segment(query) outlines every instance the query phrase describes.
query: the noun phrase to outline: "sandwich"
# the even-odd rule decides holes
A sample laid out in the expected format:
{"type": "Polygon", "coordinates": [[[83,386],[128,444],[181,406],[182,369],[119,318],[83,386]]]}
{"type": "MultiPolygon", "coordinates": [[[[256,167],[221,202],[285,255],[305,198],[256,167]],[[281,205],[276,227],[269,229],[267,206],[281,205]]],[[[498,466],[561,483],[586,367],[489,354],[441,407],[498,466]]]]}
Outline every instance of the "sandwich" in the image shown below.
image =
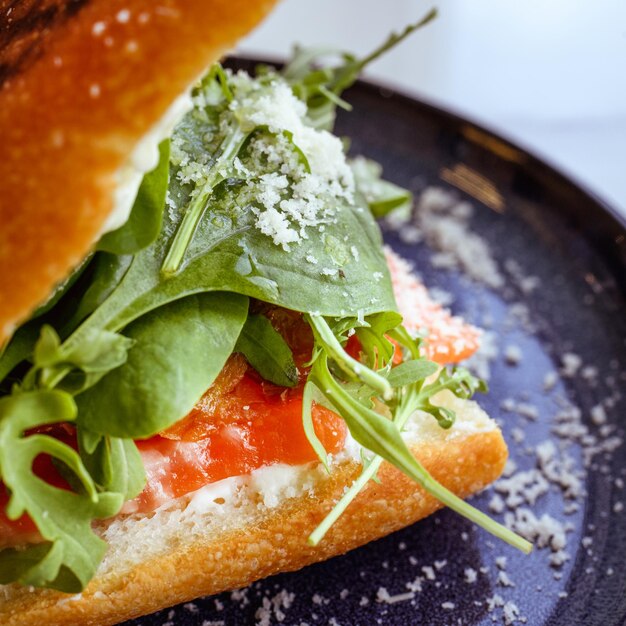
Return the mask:
{"type": "Polygon", "coordinates": [[[265,576],[329,558],[401,528],[446,505],[526,552],[530,545],[462,500],[499,476],[507,456],[500,430],[471,398],[483,383],[457,364],[477,348],[479,332],[433,303],[402,260],[384,247],[375,218],[407,206],[411,194],[382,179],[379,165],[361,158],[347,158],[344,143],[331,133],[337,107],[350,108],[341,96],[366,64],[432,18],[431,14],[362,59],[343,53],[335,65],[321,65],[319,51],[298,50],[286,68],[259,67],[255,76],[226,69],[215,61],[264,15],[270,3],[228,0],[112,3],[21,5],[9,16],[14,26],[4,52],[0,111],[2,182],[0,249],[0,481],[0,618],[3,624],[112,624],[196,597],[238,587],[265,576]]]}

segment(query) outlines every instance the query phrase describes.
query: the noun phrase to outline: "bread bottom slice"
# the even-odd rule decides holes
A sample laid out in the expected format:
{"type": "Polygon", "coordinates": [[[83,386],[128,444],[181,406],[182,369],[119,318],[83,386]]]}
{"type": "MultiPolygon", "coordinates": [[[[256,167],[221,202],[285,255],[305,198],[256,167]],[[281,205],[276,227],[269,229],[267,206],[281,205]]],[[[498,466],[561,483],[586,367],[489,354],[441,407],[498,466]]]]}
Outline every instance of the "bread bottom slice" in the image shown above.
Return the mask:
{"type": "MultiPolygon", "coordinates": [[[[396,469],[385,463],[379,471],[380,484],[370,482],[316,548],[307,544],[307,538],[360,472],[361,465],[349,455],[335,460],[329,475],[318,463],[296,469],[289,481],[281,483],[278,471],[264,471],[262,485],[257,477],[227,479],[189,499],[182,499],[147,516],[128,516],[98,530],[111,545],[97,575],[84,592],[73,597],[49,590],[34,590],[11,585],[0,588],[0,623],[9,626],[40,624],[65,626],[91,624],[110,625],[202,596],[245,586],[256,580],[279,572],[292,571],[343,553],[413,523],[439,509],[442,505],[396,469]]],[[[411,450],[436,479],[462,498],[479,491],[502,474],[508,451],[498,427],[473,401],[461,401],[451,396],[444,403],[457,411],[457,421],[450,430],[441,430],[431,416],[419,415],[411,421],[407,437],[411,450]]]]}

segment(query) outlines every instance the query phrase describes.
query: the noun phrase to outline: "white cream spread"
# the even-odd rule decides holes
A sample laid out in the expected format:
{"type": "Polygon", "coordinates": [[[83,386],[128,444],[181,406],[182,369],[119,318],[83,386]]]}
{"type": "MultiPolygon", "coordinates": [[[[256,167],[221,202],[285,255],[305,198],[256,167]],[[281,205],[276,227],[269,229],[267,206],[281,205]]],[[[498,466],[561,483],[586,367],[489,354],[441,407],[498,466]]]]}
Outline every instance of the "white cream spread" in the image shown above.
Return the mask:
{"type": "Polygon", "coordinates": [[[117,172],[117,183],[114,193],[114,207],[103,227],[102,234],[117,229],[127,221],[144,174],[155,168],[158,163],[159,157],[158,147],[161,141],[171,135],[174,128],[180,120],[193,106],[189,90],[176,99],[163,116],[140,140],[127,160],[117,172]]]}

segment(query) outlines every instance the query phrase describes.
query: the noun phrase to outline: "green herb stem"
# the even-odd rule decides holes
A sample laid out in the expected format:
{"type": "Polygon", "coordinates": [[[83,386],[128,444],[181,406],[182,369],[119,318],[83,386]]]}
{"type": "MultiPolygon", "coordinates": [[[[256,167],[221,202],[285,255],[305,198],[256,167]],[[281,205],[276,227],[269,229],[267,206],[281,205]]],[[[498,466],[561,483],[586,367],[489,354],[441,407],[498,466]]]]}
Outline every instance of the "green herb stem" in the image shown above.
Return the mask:
{"type": "Polygon", "coordinates": [[[302,412],[305,435],[327,471],[330,472],[327,453],[323,445],[316,434],[312,418],[312,407],[315,384],[308,380],[304,387],[302,402],[303,409],[302,412]]]}
{"type": "MultiPolygon", "coordinates": [[[[401,414],[391,423],[347,394],[328,370],[326,356],[321,356],[315,363],[311,375],[320,389],[336,407],[347,422],[353,435],[361,445],[380,451],[379,455],[389,461],[440,502],[480,526],[487,531],[525,553],[532,551],[532,544],[461,499],[433,478],[417,459],[412,454],[400,437],[400,431],[410,414],[418,407],[413,403],[414,398],[419,398],[419,392],[416,384],[401,405],[401,414]]],[[[329,522],[325,519],[309,538],[310,543],[319,541],[338,515],[332,511],[329,522]]],[[[339,503],[339,514],[343,511],[358,492],[357,487],[365,486],[366,478],[360,477],[349,491],[350,497],[344,496],[344,501],[339,503]]],[[[368,474],[368,479],[375,475],[377,468],[372,461],[363,471],[368,474]]]]}
{"type": "Polygon", "coordinates": [[[415,23],[408,25],[400,34],[392,33],[386,41],[379,47],[363,58],[358,61],[358,72],[392,48],[401,42],[411,34],[426,25],[437,17],[438,12],[436,8],[432,8],[422,19],[415,23]]]}
{"type": "Polygon", "coordinates": [[[347,111],[352,111],[352,105],[333,92],[323,85],[320,85],[318,88],[319,92],[325,96],[329,101],[343,109],[347,111]]]}
{"type": "Polygon", "coordinates": [[[345,511],[350,504],[362,490],[369,481],[375,476],[383,461],[382,457],[376,455],[364,466],[362,472],[329,513],[310,535],[308,538],[308,543],[313,546],[317,546],[324,537],[328,531],[345,511]]]}
{"type": "Polygon", "coordinates": [[[305,316],[312,327],[317,337],[330,357],[350,376],[354,376],[383,396],[384,399],[389,400],[393,395],[393,389],[387,379],[356,360],[346,353],[329,326],[325,319],[319,315],[309,314],[305,316]]]}
{"type": "Polygon", "coordinates": [[[400,468],[417,482],[429,493],[443,504],[480,526],[488,532],[528,555],[532,550],[532,544],[501,524],[492,519],[487,515],[469,504],[439,483],[426,471],[420,463],[416,461],[410,466],[400,468]]]}
{"type": "Polygon", "coordinates": [[[233,174],[233,163],[250,133],[242,130],[238,126],[224,138],[221,148],[221,153],[212,166],[210,175],[202,188],[193,199],[183,217],[178,227],[173,240],[161,267],[161,273],[166,278],[175,275],[181,267],[185,254],[191,243],[197,228],[207,208],[209,200],[216,186],[233,174]]]}
{"type": "MultiPolygon", "coordinates": [[[[311,534],[308,539],[309,544],[315,546],[322,540],[328,531],[337,520],[345,511],[349,505],[358,495],[369,481],[375,477],[384,459],[378,455],[374,455],[364,466],[360,475],[319,525],[311,534]]],[[[415,386],[411,386],[405,395],[405,399],[398,408],[394,420],[400,432],[413,411],[412,408],[413,404],[411,400],[416,397],[415,386]]]]}
{"type": "Polygon", "coordinates": [[[201,193],[196,196],[191,203],[187,211],[184,215],[174,237],[173,241],[164,260],[161,271],[165,278],[174,275],[180,270],[185,253],[189,246],[204,212],[207,206],[208,199],[212,193],[215,186],[224,179],[218,171],[207,182],[201,193]]]}

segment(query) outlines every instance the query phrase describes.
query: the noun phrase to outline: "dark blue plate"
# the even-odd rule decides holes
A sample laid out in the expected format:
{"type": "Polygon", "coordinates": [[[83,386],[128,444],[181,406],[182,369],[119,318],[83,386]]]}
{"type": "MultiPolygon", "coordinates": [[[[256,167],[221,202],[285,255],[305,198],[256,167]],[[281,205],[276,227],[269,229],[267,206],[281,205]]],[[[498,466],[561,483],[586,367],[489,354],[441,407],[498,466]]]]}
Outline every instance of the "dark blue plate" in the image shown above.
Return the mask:
{"type": "MultiPolygon", "coordinates": [[[[424,243],[404,243],[396,232],[386,232],[387,242],[400,254],[414,262],[426,284],[447,290],[454,298],[452,309],[497,334],[501,352],[491,364],[490,393],[479,400],[486,410],[501,422],[515,462],[521,470],[535,468],[537,444],[549,439],[562,446],[564,441],[551,433],[561,404],[568,402],[582,410],[582,422],[602,445],[609,437],[621,436],[625,403],[618,390],[624,383],[626,320],[626,230],[623,217],[537,158],[488,131],[454,114],[369,84],[359,83],[347,95],[355,111],[339,114],[337,133],[351,137],[351,152],[371,157],[382,163],[387,178],[418,193],[430,185],[444,188],[473,203],[472,230],[489,243],[493,256],[507,279],[503,288],[494,289],[469,281],[461,272],[433,267],[431,249],[424,243]],[[560,378],[554,389],[544,391],[545,374],[559,370],[564,352],[576,353],[584,363],[572,377],[560,378]],[[592,408],[611,397],[604,413],[614,430],[592,423],[592,408]],[[512,402],[534,406],[539,416],[534,421],[506,408],[512,402]],[[521,349],[522,361],[512,366],[503,356],[508,344],[521,349]],[[539,278],[538,289],[521,289],[518,273],[539,278]]],[[[244,592],[204,598],[127,623],[127,626],[271,624],[306,625],[399,624],[486,625],[506,622],[502,603],[513,602],[528,625],[613,626],[626,623],[626,516],[621,503],[626,500],[626,446],[597,455],[584,471],[581,447],[576,443],[566,446],[583,478],[587,493],[576,512],[565,514],[568,502],[555,484],[539,497],[533,511],[570,523],[566,548],[571,558],[558,568],[549,565],[549,548],[524,556],[447,510],[355,551],[294,573],[283,574],[255,583],[244,592]],[[502,586],[498,557],[506,557],[505,573],[515,586],[502,586]],[[414,592],[413,597],[389,603],[380,588],[392,596],[414,592]],[[466,568],[476,571],[476,582],[466,582],[466,568]],[[411,582],[423,577],[420,593],[411,582]]],[[[473,503],[486,511],[494,492],[490,490],[474,498],[473,503]]],[[[237,67],[251,68],[251,63],[238,60],[237,67]]]]}

